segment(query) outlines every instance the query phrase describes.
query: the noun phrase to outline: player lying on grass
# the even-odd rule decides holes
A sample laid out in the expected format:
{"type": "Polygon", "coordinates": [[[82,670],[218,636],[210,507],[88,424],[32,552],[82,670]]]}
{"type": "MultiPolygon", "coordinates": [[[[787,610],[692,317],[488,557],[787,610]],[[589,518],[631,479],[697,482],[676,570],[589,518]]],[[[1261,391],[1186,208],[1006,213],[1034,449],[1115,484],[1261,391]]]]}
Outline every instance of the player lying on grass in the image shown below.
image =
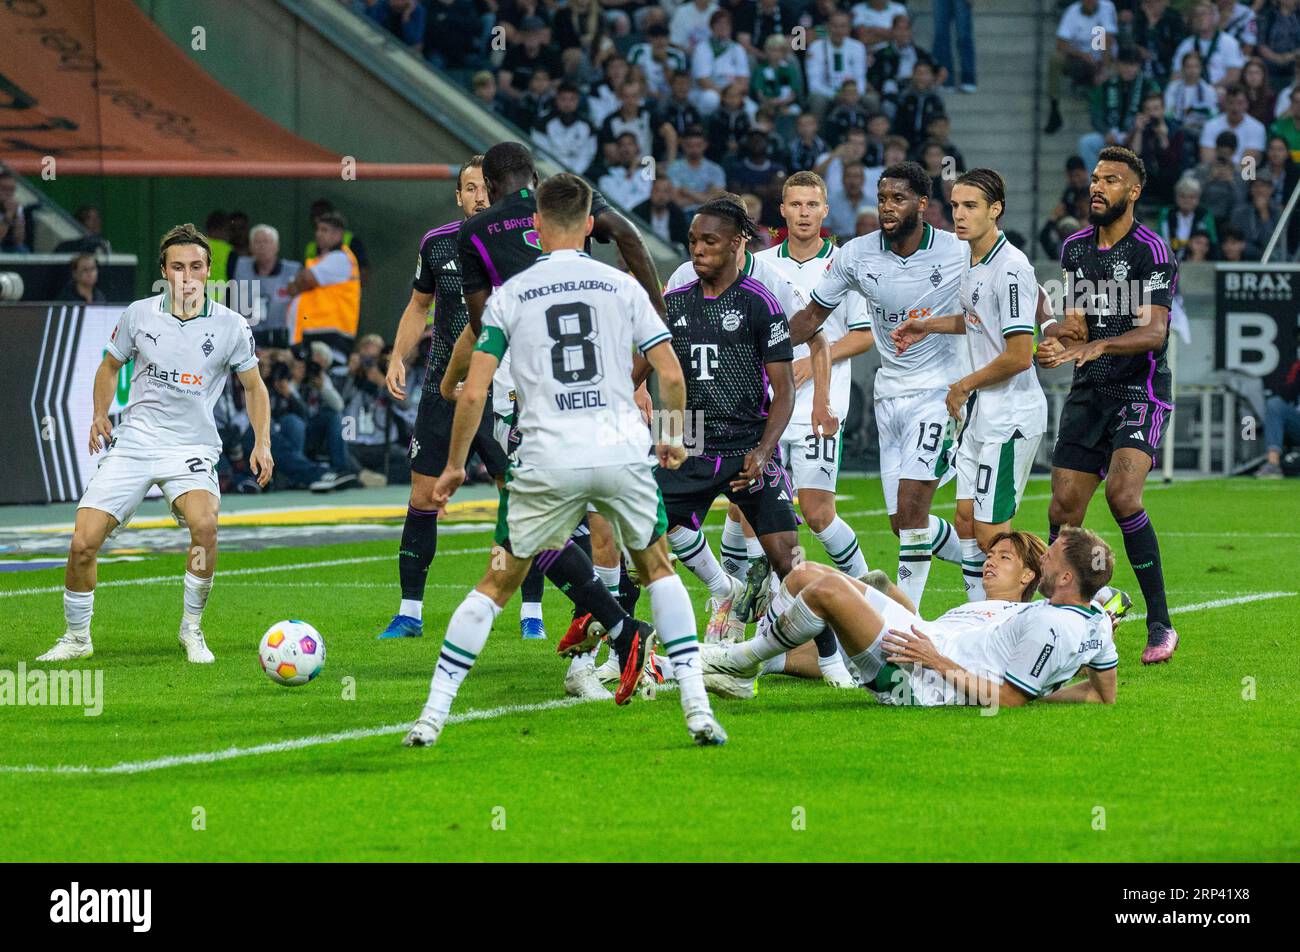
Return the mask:
{"type": "MultiPolygon", "coordinates": [[[[706,646],[703,656],[706,674],[729,675],[741,682],[756,677],[767,660],[799,647],[829,625],[834,628],[862,682],[883,704],[1019,706],[1039,698],[1061,701],[1114,703],[1117,658],[1111,617],[1094,599],[1113,571],[1113,553],[1102,539],[1086,529],[1068,528],[1042,554],[1037,588],[1046,600],[1027,601],[1033,579],[1032,552],[1022,533],[1012,533],[992,546],[985,586],[1013,598],[965,604],[928,623],[903,603],[836,571],[804,563],[788,578],[756,638],[729,646],[706,646]],[[1087,681],[1066,686],[1082,668],[1087,668],[1087,681]]],[[[734,684],[731,696],[746,697],[742,684],[734,684]]]]}
{"type": "Polygon", "coordinates": [[[89,441],[91,454],[106,452],[79,503],[67,565],[64,597],[65,633],[38,661],[58,661],[88,658],[93,654],[90,631],[97,572],[97,553],[110,534],[129,521],[154,484],[160,488],[175,518],[189,529],[191,542],[184,580],[183,610],[178,639],[191,663],[213,662],[200,625],[215,570],[220,492],[215,469],[222,445],[212,414],[231,371],[238,375],[247,395],[247,408],[255,439],[249,465],[263,487],[272,476],[269,397],[260,373],[253,336],[244,317],[205,296],[212,254],[204,236],[190,223],[169,230],[161,240],[159,262],[166,289],[156,296],[134,302],[125,309],[109,339],[93,385],[94,414],[89,441]],[[122,366],[135,360],[129,400],[116,431],[107,415],[122,366]]]}
{"type": "MultiPolygon", "coordinates": [[[[529,268],[503,284],[488,302],[483,327],[456,410],[447,467],[435,486],[434,501],[441,508],[462,483],[469,442],[478,425],[493,374],[502,355],[510,348],[519,408],[520,447],[509,471],[498,520],[497,543],[488,572],[452,615],[436,666],[428,701],[404,742],[408,747],[433,745],[445,726],[456,693],[485,644],[495,618],[523,580],[535,555],[553,559],[591,503],[607,520],[632,557],[649,594],[655,623],[678,683],[689,733],[698,745],[724,744],[726,734],[712,715],[700,672],[694,612],[686,589],[670,564],[664,536],[668,518],[652,472],[651,438],[633,398],[632,352],[643,354],[659,376],[659,390],[669,424],[682,420],[687,388],[667,330],[644,291],[632,278],[586,256],[581,250],[592,226],[590,186],[577,176],[563,172],[539,186],[533,218],[544,254],[529,268]]],[[[643,623],[619,624],[607,633],[620,661],[622,677],[614,700],[626,704],[641,678],[650,628],[643,623]]],[[[676,469],[686,457],[680,430],[665,434],[655,450],[661,472],[676,469]]]]}

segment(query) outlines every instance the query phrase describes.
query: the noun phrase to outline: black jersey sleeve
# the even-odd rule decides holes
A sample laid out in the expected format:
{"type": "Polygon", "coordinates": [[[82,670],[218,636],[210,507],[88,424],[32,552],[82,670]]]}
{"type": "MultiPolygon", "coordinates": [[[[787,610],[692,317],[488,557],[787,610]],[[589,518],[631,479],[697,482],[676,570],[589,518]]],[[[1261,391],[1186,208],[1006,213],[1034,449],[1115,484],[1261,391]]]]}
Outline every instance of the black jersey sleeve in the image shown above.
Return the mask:
{"type": "Polygon", "coordinates": [[[598,216],[605,211],[611,209],[607,201],[599,191],[593,188],[590,215],[594,218],[598,216]]]}
{"type": "Polygon", "coordinates": [[[1139,305],[1152,305],[1169,308],[1176,288],[1177,278],[1177,262],[1170,250],[1163,240],[1157,237],[1152,243],[1145,244],[1145,248],[1137,274],[1130,277],[1140,281],[1140,294],[1139,305]]]}
{"type": "Polygon", "coordinates": [[[467,295],[475,292],[491,290],[492,283],[478,245],[474,241],[473,229],[462,225],[458,236],[457,249],[462,279],[463,293],[467,295]]]}
{"type": "Polygon", "coordinates": [[[776,299],[768,294],[750,294],[750,322],[754,330],[755,348],[763,364],[793,360],[793,350],[790,340],[790,333],[787,318],[776,299]]]}
{"type": "Polygon", "coordinates": [[[446,263],[449,248],[452,254],[456,253],[456,247],[453,243],[439,240],[439,236],[429,235],[422,241],[417,259],[417,263],[412,284],[413,289],[424,294],[435,294],[438,271],[446,263]],[[439,248],[440,243],[443,247],[439,248]]]}

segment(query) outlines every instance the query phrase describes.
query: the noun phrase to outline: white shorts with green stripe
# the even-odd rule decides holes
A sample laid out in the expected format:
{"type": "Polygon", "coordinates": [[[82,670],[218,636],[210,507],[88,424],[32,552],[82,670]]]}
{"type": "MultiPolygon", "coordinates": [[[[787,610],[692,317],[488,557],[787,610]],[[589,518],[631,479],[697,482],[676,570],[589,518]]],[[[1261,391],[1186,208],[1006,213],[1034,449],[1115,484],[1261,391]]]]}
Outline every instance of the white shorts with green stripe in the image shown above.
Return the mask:
{"type": "Polygon", "coordinates": [[[782,461],[790,471],[793,484],[796,490],[811,489],[835,492],[839,466],[839,449],[840,433],[825,438],[814,434],[811,424],[789,424],[782,436],[780,443],[782,461]]]}
{"type": "Polygon", "coordinates": [[[946,408],[947,389],[935,389],[876,400],[874,404],[879,440],[881,480],[888,514],[892,516],[898,511],[898,482],[903,479],[926,482],[937,479],[940,486],[952,479],[954,471],[950,463],[955,428],[946,408]]]}
{"type": "Polygon", "coordinates": [[[1042,435],[1014,438],[1004,442],[978,442],[967,431],[956,449],[957,499],[972,499],[974,503],[974,517],[976,521],[992,525],[1007,522],[1013,517],[1022,499],[1042,435]]]}

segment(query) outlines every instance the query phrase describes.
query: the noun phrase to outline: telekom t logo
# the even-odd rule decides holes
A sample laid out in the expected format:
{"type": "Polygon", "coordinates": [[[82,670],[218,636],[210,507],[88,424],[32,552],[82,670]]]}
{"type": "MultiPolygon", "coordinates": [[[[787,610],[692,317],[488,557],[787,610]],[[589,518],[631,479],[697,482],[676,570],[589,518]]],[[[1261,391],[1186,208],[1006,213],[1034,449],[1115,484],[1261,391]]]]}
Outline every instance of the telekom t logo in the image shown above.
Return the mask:
{"type": "Polygon", "coordinates": [[[697,379],[702,380],[712,380],[714,374],[718,368],[718,344],[691,344],[692,356],[692,369],[697,379]]]}

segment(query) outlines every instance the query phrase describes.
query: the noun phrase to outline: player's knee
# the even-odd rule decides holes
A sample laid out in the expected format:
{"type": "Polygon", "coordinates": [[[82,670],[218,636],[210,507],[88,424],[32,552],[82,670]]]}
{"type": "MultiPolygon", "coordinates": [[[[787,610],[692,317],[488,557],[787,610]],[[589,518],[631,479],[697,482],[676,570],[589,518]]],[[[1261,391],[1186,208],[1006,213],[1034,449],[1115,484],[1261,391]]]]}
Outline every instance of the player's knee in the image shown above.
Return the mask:
{"type": "Polygon", "coordinates": [[[85,533],[74,533],[69,552],[70,561],[79,564],[88,564],[95,559],[100,544],[85,533]]]}
{"type": "Polygon", "coordinates": [[[831,525],[836,516],[833,496],[830,500],[818,499],[808,501],[806,505],[802,497],[800,501],[801,512],[810,529],[815,533],[823,532],[831,525]]]}
{"type": "Polygon", "coordinates": [[[432,494],[436,483],[436,479],[413,473],[409,505],[414,508],[428,511],[434,508],[432,494]]]}
{"type": "Polygon", "coordinates": [[[823,567],[815,563],[803,562],[791,568],[790,572],[784,577],[783,582],[786,588],[791,594],[796,595],[821,577],[823,567]]]}
{"type": "Polygon", "coordinates": [[[1141,485],[1128,486],[1118,483],[1107,482],[1106,497],[1107,503],[1113,515],[1117,518],[1123,518],[1134,514],[1143,507],[1141,485]]]}
{"type": "Polygon", "coordinates": [[[1060,526],[1077,525],[1082,521],[1075,508],[1063,500],[1053,496],[1048,508],[1049,523],[1060,526]]]}
{"type": "Polygon", "coordinates": [[[952,524],[959,538],[968,539],[977,534],[977,525],[971,513],[959,508],[955,512],[952,524]]]}
{"type": "Polygon", "coordinates": [[[188,520],[192,545],[201,547],[205,550],[215,549],[217,538],[217,520],[215,516],[205,516],[192,520],[188,520]]]}
{"type": "MultiPolygon", "coordinates": [[[[1001,532],[1010,526],[1006,524],[991,524],[972,521],[974,536],[983,552],[988,552],[992,544],[992,540],[1001,532]]],[[[964,538],[970,538],[967,534],[964,538]]]]}

